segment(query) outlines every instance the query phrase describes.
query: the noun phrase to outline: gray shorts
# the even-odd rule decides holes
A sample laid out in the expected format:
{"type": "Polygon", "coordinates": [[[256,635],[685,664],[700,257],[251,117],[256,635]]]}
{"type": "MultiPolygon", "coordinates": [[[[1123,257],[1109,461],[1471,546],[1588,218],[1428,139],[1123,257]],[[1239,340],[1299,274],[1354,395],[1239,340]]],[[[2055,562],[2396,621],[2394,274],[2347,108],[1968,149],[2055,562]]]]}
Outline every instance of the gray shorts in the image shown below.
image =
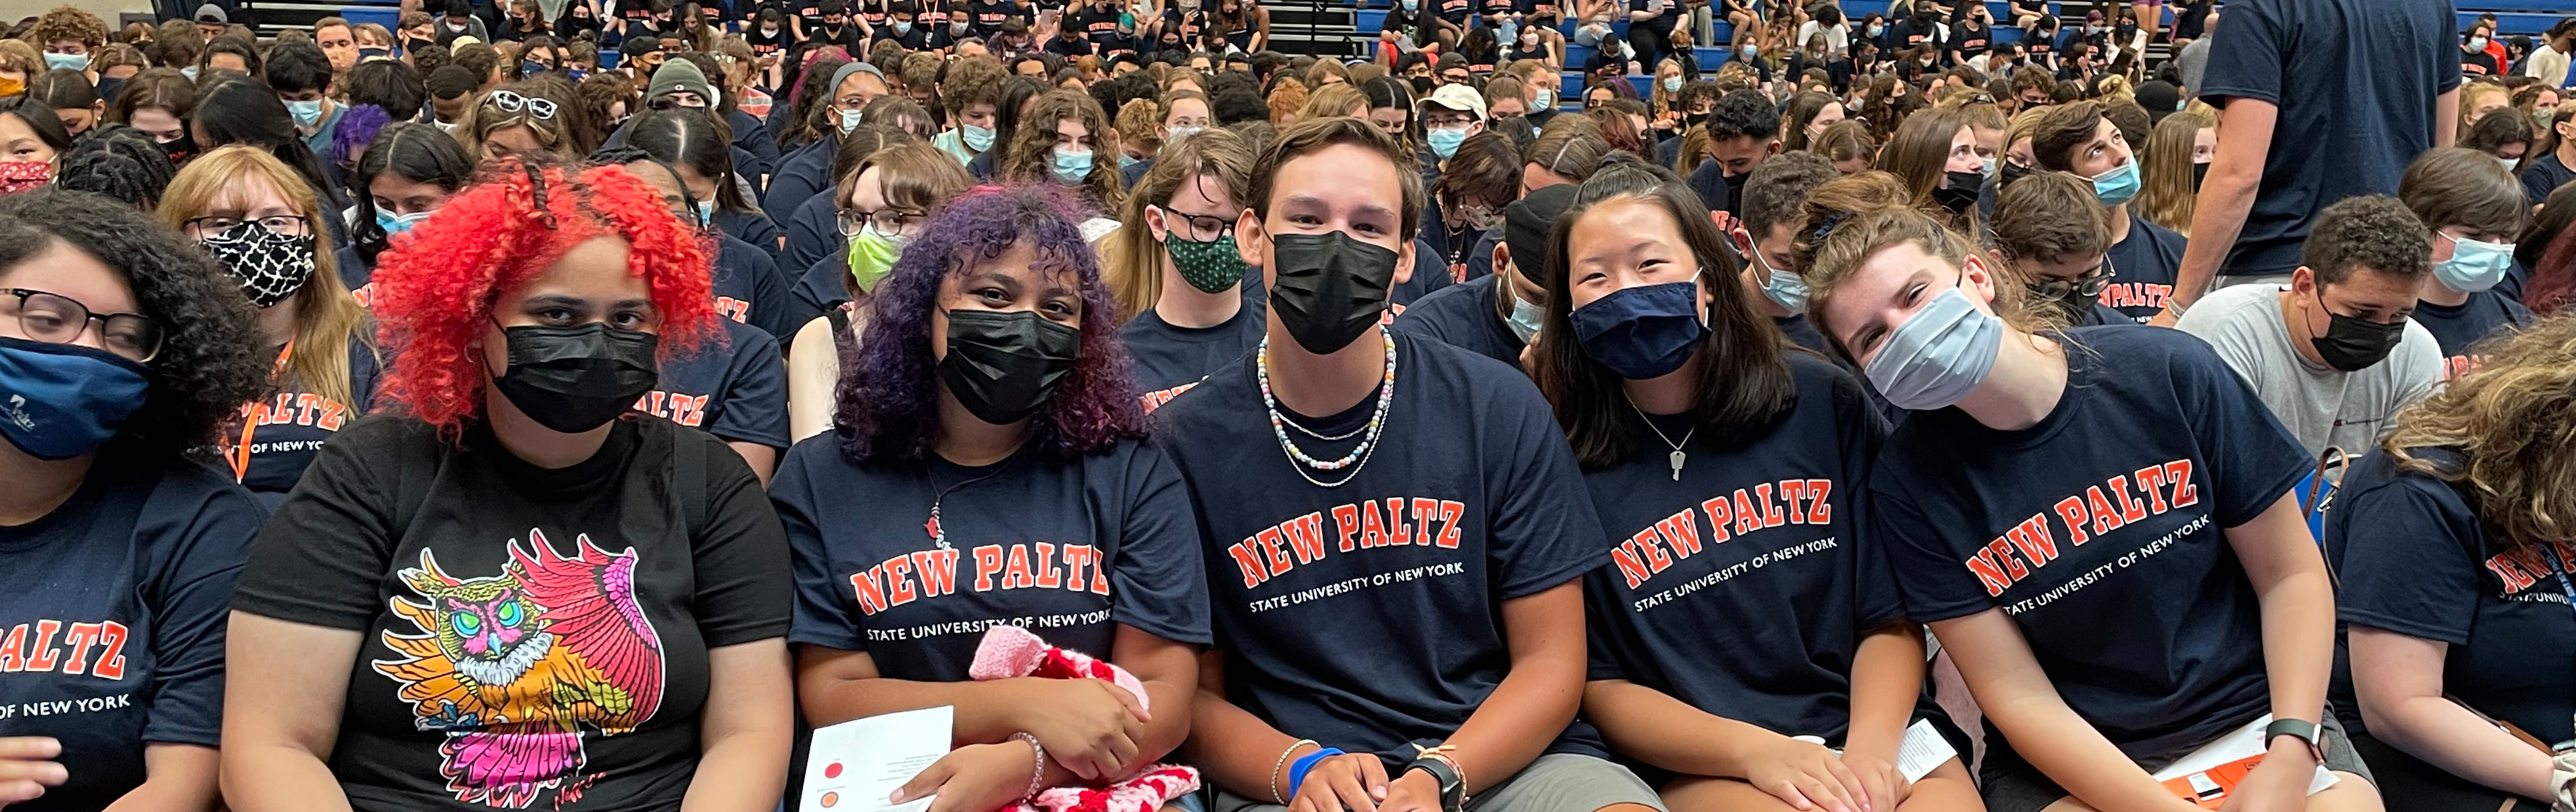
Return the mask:
{"type": "MultiPolygon", "coordinates": [[[[1979,770],[1981,790],[1988,812],[2038,812],[2059,800],[2071,796],[2062,787],[2019,756],[2002,737],[1989,730],[1986,753],[1979,770]]],[[[2328,713],[2322,717],[2323,745],[2326,752],[2325,768],[2331,771],[2355,774],[2369,780],[2372,774],[2333,715],[2328,713]]],[[[2141,764],[2151,770],[2163,766],[2159,764],[2141,764]]]]}
{"type": "MultiPolygon", "coordinates": [[[[1626,768],[1596,757],[1577,754],[1562,753],[1543,755],[1508,780],[1469,798],[1465,808],[1479,812],[1588,812],[1619,804],[1639,804],[1662,812],[1666,809],[1656,792],[1626,768]]],[[[1209,812],[1284,812],[1280,805],[1253,801],[1219,790],[1209,812]]]]}

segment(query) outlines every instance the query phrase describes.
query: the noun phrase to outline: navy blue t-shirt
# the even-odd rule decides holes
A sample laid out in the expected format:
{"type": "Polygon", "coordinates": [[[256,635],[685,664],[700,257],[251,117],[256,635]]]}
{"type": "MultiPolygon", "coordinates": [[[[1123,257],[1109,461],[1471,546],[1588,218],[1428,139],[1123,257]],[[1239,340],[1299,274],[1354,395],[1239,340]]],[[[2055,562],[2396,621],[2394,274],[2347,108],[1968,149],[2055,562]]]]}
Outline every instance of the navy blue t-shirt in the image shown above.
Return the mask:
{"type": "Polygon", "coordinates": [[[1452,284],[1453,277],[1449,270],[1441,265],[1442,255],[1425,240],[1417,237],[1415,244],[1416,253],[1413,269],[1407,280],[1393,285],[1389,292],[1389,305],[1383,323],[1390,323],[1415,302],[1432,292],[1452,284]]]}
{"type": "MultiPolygon", "coordinates": [[[[2442,692],[2549,743],[2570,739],[2570,700],[2576,690],[2576,616],[2550,566],[2551,548],[2540,545],[2511,545],[2485,534],[2473,494],[2426,474],[2400,471],[2393,455],[2377,449],[2347,471],[2325,520],[2325,549],[2341,582],[2336,596],[2338,621],[2447,644],[2442,692]]],[[[2333,700],[2338,719],[2354,732],[2364,731],[2350,688],[2347,668],[2339,669],[2333,700]]],[[[2467,461],[2456,449],[2413,449],[2412,453],[2456,468],[2467,461]]],[[[2576,547],[2556,545],[2560,568],[2576,558],[2576,547]]]]}
{"type": "Polygon", "coordinates": [[[712,287],[719,313],[729,320],[754,326],[781,340],[788,338],[816,313],[801,306],[792,298],[788,282],[768,252],[731,235],[716,235],[718,244],[713,271],[712,287]]]}
{"type": "Polygon", "coordinates": [[[2435,98],[2458,87],[2461,81],[2454,36],[2459,26],[2449,3],[2378,0],[2237,0],[2228,4],[2226,24],[2215,29],[2199,97],[2221,107],[2238,98],[2279,105],[2278,118],[2258,192],[2221,273],[2237,275],[2288,274],[2300,264],[2302,247],[2315,214],[2334,202],[2354,195],[2395,193],[2402,172],[2413,157],[2434,146],[2435,98]],[[2332,88],[2332,92],[2303,92],[2313,88],[2332,88]]]}
{"type": "Polygon", "coordinates": [[[793,212],[810,197],[827,192],[833,188],[835,179],[830,176],[839,145],[838,132],[827,132],[824,136],[781,157],[768,183],[761,205],[763,211],[782,211],[793,212]]]}
{"type": "Polygon", "coordinates": [[[1134,364],[1132,372],[1145,408],[1150,412],[1199,383],[1205,376],[1250,353],[1266,334],[1266,298],[1246,294],[1237,313],[1225,322],[1206,328],[1179,327],[1166,322],[1152,309],[1143,310],[1120,328],[1120,338],[1134,364]]]}
{"type": "MultiPolygon", "coordinates": [[[[1865,492],[1869,468],[1886,432],[1853,377],[1821,358],[1795,351],[1786,354],[1797,391],[1796,407],[1760,435],[1732,449],[1688,441],[1686,463],[1675,481],[1665,444],[1632,412],[1629,427],[1643,440],[1626,461],[1584,476],[1607,538],[1612,566],[1595,569],[1587,578],[1591,680],[1622,679],[1666,693],[1700,710],[1786,735],[1814,735],[1839,744],[1849,726],[1850,675],[1861,638],[1903,618],[1903,608],[1880,541],[1868,533],[1865,492]]],[[[1653,427],[1675,438],[1691,430],[1688,416],[1655,417],[1653,427]]]]}
{"type": "MultiPolygon", "coordinates": [[[[1510,671],[1500,605],[1566,584],[1602,564],[1600,526],[1549,406],[1521,371],[1432,340],[1397,334],[1397,380],[1381,444],[1363,466],[1304,474],[1347,485],[1328,489],[1311,485],[1275,441],[1249,356],[1223,369],[1157,411],[1157,439],[1179,465],[1209,545],[1204,561],[1229,700],[1288,734],[1406,764],[1418,755],[1411,745],[1448,739],[1510,671]]],[[[1288,417],[1329,436],[1364,427],[1375,407],[1374,395],[1337,415],[1288,417]]],[[[1578,719],[1546,750],[1604,755],[1594,731],[1578,719]]],[[[1319,459],[1340,459],[1365,433],[1334,443],[1299,434],[1299,448],[1319,459]]]]}
{"type": "MultiPolygon", "coordinates": [[[[243,406],[242,419],[259,416],[259,425],[249,428],[250,458],[240,480],[269,510],[281,503],[325,444],[348,424],[371,410],[381,374],[379,350],[363,337],[354,335],[346,345],[352,403],[342,403],[320,395],[300,381],[289,381],[262,399],[243,406]]],[[[237,423],[226,426],[226,446],[238,446],[246,424],[237,423]]],[[[361,331],[372,334],[372,323],[361,331]]]]}
{"type": "Polygon", "coordinates": [[[1505,322],[1496,309],[1496,286],[1500,281],[1500,275],[1489,274],[1439,290],[1421,298],[1391,325],[1392,330],[1434,339],[1520,368],[1519,357],[1525,345],[1505,322]]]}
{"type": "Polygon", "coordinates": [[[757,248],[770,255],[774,262],[781,247],[782,229],[767,213],[758,211],[739,211],[719,208],[715,210],[712,217],[716,230],[757,248]]]}
{"type": "Polygon", "coordinates": [[[850,278],[847,255],[827,255],[816,260],[797,280],[790,291],[797,306],[808,309],[815,315],[852,300],[847,288],[842,280],[850,278]]]}
{"type": "Polygon", "coordinates": [[[372,280],[373,264],[362,256],[355,245],[339,248],[334,255],[336,270],[344,285],[362,308],[371,307],[373,290],[372,280]]]}
{"type": "Polygon", "coordinates": [[[1166,456],[1145,441],[1122,441],[1104,454],[1061,460],[1030,444],[999,464],[966,468],[935,457],[926,462],[852,462],[840,452],[838,435],[828,433],[797,443],[783,459],[771,493],[793,552],[795,595],[790,642],[870,654],[883,677],[922,681],[963,681],[986,627],[1005,624],[1026,626],[1054,645],[1107,659],[1118,624],[1176,642],[1201,646],[1211,642],[1198,527],[1177,470],[1166,456]],[[946,541],[933,541],[926,525],[935,502],[946,541]]]}
{"type": "Polygon", "coordinates": [[[2519,176],[2528,201],[2532,206],[2541,206],[2556,189],[2572,180],[2576,180],[2576,170],[2572,170],[2559,159],[2553,150],[2534,157],[2526,163],[2519,176]]]}
{"type": "Polygon", "coordinates": [[[45,736],[60,740],[70,780],[33,801],[9,806],[10,811],[100,810],[144,781],[147,742],[217,746],[223,687],[225,632],[233,584],[266,512],[224,473],[191,462],[134,460],[106,451],[68,502],[32,522],[0,529],[0,650],[0,737],[45,736]]]}
{"type": "Polygon", "coordinates": [[[2504,333],[2508,328],[2529,325],[2535,316],[2523,305],[2492,289],[2471,294],[2467,302],[2457,307],[2420,302],[2410,317],[2434,336],[2445,361],[2443,380],[2451,380],[2476,369],[2480,359],[2470,353],[2471,346],[2484,339],[2504,333]]]}
{"type": "Polygon", "coordinates": [[[2131,229],[2126,238],[2108,249],[2106,257],[2115,274],[2099,296],[2099,303],[2126,315],[2137,323],[2148,322],[2164,309],[2176,281],[2185,246],[2185,238],[2177,233],[2148,221],[2134,214],[2129,215],[2131,229]]]}
{"type": "Polygon", "coordinates": [[[794,211],[786,225],[787,238],[786,247],[778,254],[779,268],[810,268],[817,260],[846,250],[847,238],[838,231],[838,211],[830,194],[817,194],[809,198],[794,211]]]}
{"type": "Polygon", "coordinates": [[[772,132],[763,120],[737,108],[726,115],[733,132],[732,146],[739,151],[737,155],[748,154],[754,159],[749,162],[738,162],[732,169],[743,178],[758,186],[766,176],[773,172],[780,154],[778,145],[772,132]]]}
{"type": "Polygon", "coordinates": [[[639,397],[634,410],[706,431],[726,441],[755,443],[784,451],[790,444],[786,405],[786,373],[778,342],[764,331],[743,324],[725,321],[725,342],[708,341],[692,355],[664,361],[656,388],[639,397]]]}
{"type": "Polygon", "coordinates": [[[2024,431],[1996,431],[1954,408],[1912,412],[1891,436],[1872,478],[1873,511],[1910,617],[1933,623],[2000,608],[2014,621],[2064,701],[2132,759],[2149,760],[2180,754],[2266,712],[2270,702],[2263,658],[2260,609],[2251,583],[2221,531],[2244,524],[2275,505],[2310,468],[2306,453],[2208,344],[2177,331],[2135,324],[2071,329],[2062,334],[2073,361],[2062,399],[2048,416],[2024,431]]]}

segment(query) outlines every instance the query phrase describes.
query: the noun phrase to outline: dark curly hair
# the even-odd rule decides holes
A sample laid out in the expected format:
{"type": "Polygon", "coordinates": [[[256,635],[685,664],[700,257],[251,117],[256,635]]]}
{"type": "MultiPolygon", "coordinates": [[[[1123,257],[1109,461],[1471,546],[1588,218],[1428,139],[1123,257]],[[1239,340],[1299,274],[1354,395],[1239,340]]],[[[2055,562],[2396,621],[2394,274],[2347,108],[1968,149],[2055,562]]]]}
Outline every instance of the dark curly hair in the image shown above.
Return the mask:
{"type": "Polygon", "coordinates": [[[939,432],[930,315],[938,308],[941,284],[1023,242],[1035,248],[1033,270],[1045,274],[1073,274],[1081,295],[1081,358],[1029,425],[1026,442],[1062,459],[1106,451],[1120,439],[1145,437],[1145,421],[1116,324],[1116,308],[1091,248],[1084,242],[1071,212],[1079,210],[1065,189],[1044,184],[977,187],[932,216],[873,292],[861,341],[842,348],[834,420],[842,454],[854,462],[922,459],[939,432]]]}
{"type": "Polygon", "coordinates": [[[74,149],[62,157],[54,185],[65,189],[102,194],[148,212],[156,206],[163,190],[170,184],[176,172],[166,152],[148,136],[126,124],[101,123],[75,142],[74,149]]]}
{"type": "Polygon", "coordinates": [[[123,202],[90,193],[47,188],[0,197],[0,267],[13,267],[44,251],[58,239],[118,272],[132,288],[140,312],[160,324],[165,334],[158,355],[145,364],[150,385],[144,402],[109,442],[151,454],[175,456],[213,443],[218,426],[238,413],[242,405],[267,391],[274,353],[264,353],[254,314],[235,279],[192,244],[123,202]]]}
{"type": "Polygon", "coordinates": [[[2431,232],[2398,198],[2382,195],[2366,195],[2347,198],[2332,204],[2318,214],[2303,248],[2302,264],[2312,269],[2320,285],[2343,283],[2354,270],[2363,268],[2397,277],[2420,280],[2431,271],[2431,232]]]}

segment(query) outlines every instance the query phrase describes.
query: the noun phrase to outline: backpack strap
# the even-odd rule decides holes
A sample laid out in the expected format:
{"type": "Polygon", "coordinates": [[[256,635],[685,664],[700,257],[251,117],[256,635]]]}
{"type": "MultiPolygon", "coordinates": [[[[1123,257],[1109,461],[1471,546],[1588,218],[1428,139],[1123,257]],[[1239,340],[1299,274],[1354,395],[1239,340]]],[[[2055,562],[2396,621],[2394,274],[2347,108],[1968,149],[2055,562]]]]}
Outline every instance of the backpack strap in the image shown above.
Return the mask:
{"type": "Polygon", "coordinates": [[[708,498],[706,483],[706,438],[699,432],[674,425],[673,477],[674,497],[680,506],[689,537],[693,543],[704,526],[708,498]]]}

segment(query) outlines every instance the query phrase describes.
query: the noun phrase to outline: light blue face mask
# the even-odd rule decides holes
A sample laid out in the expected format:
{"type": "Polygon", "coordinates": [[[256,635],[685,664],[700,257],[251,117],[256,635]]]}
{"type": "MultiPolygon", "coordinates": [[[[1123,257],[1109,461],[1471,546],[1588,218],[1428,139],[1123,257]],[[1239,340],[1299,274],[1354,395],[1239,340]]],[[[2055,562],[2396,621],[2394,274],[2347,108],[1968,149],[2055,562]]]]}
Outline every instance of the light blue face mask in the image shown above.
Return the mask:
{"type": "Polygon", "coordinates": [[[1982,159],[1982,164],[1981,173],[1988,177],[1992,177],[1996,174],[1998,163],[1996,159],[1991,157],[1982,159]]]}
{"type": "Polygon", "coordinates": [[[66,54],[47,52],[43,56],[49,70],[61,70],[65,69],[78,71],[87,69],[91,58],[86,54],[66,54]]]}
{"type": "Polygon", "coordinates": [[[908,35],[912,28],[913,23],[906,21],[898,21],[893,24],[893,28],[895,33],[898,37],[908,35]]]}
{"type": "Polygon", "coordinates": [[[2115,206],[2124,204],[2136,196],[2142,187],[2136,160],[2132,160],[2091,179],[2097,199],[2104,206],[2115,206]]]}
{"type": "Polygon", "coordinates": [[[961,140],[964,146],[977,153],[982,153],[990,148],[996,134],[994,129],[969,125],[963,125],[961,129],[961,140]]]}
{"type": "MultiPolygon", "coordinates": [[[[1539,331],[1543,322],[1544,308],[1516,296],[1512,312],[1506,323],[1511,332],[1525,345],[1532,340],[1539,331]]],[[[1509,281],[1497,279],[1497,285],[1508,285],[1509,281]]]]}
{"type": "Polygon", "coordinates": [[[1079,184],[1091,173],[1093,166],[1093,155],[1090,151],[1073,152],[1059,147],[1053,151],[1053,174],[1060,181],[1067,184],[1079,184]]]}
{"type": "MultiPolygon", "coordinates": [[[[1800,276],[1772,268],[1757,250],[1745,250],[1744,255],[1762,276],[1762,291],[1766,299],[1793,314],[1804,313],[1809,297],[1809,290],[1800,276]]],[[[1750,246],[1751,240],[1747,236],[1746,243],[1750,246]]]]}
{"type": "Polygon", "coordinates": [[[1869,380],[1892,405],[1911,411],[1928,411],[1952,406],[1987,379],[1997,358],[2004,326],[2000,319],[1977,308],[1957,286],[1941,292],[1903,324],[1894,329],[1864,369],[1869,380]]]}
{"type": "Polygon", "coordinates": [[[2436,235],[2454,242],[2453,257],[2435,264],[2433,271],[2440,283],[2453,290],[2468,293],[2483,292],[2496,286],[2509,271],[2514,261],[2513,253],[2516,247],[2513,243],[2496,243],[2446,235],[2436,230],[2436,235]]]}
{"type": "Polygon", "coordinates": [[[375,221],[382,231],[389,236],[410,231],[426,220],[434,211],[422,211],[404,215],[395,215],[379,207],[375,212],[375,221]]]}
{"type": "Polygon", "coordinates": [[[711,200],[697,200],[694,204],[698,225],[704,227],[712,225],[715,202],[711,200]]]}
{"type": "Polygon", "coordinates": [[[1465,129],[1432,128],[1426,131],[1426,142],[1438,158],[1445,160],[1453,156],[1466,138],[1465,129]]]}
{"type": "Polygon", "coordinates": [[[838,112],[839,120],[839,130],[845,135],[854,130],[860,123],[862,111],[856,110],[843,110],[838,112]]]}
{"type": "Polygon", "coordinates": [[[191,81],[197,80],[199,73],[199,68],[196,66],[187,66],[180,69],[183,76],[191,81]]]}
{"type": "Polygon", "coordinates": [[[321,121],[323,101],[319,100],[286,101],[285,105],[299,127],[308,128],[316,126],[321,121]]]}

